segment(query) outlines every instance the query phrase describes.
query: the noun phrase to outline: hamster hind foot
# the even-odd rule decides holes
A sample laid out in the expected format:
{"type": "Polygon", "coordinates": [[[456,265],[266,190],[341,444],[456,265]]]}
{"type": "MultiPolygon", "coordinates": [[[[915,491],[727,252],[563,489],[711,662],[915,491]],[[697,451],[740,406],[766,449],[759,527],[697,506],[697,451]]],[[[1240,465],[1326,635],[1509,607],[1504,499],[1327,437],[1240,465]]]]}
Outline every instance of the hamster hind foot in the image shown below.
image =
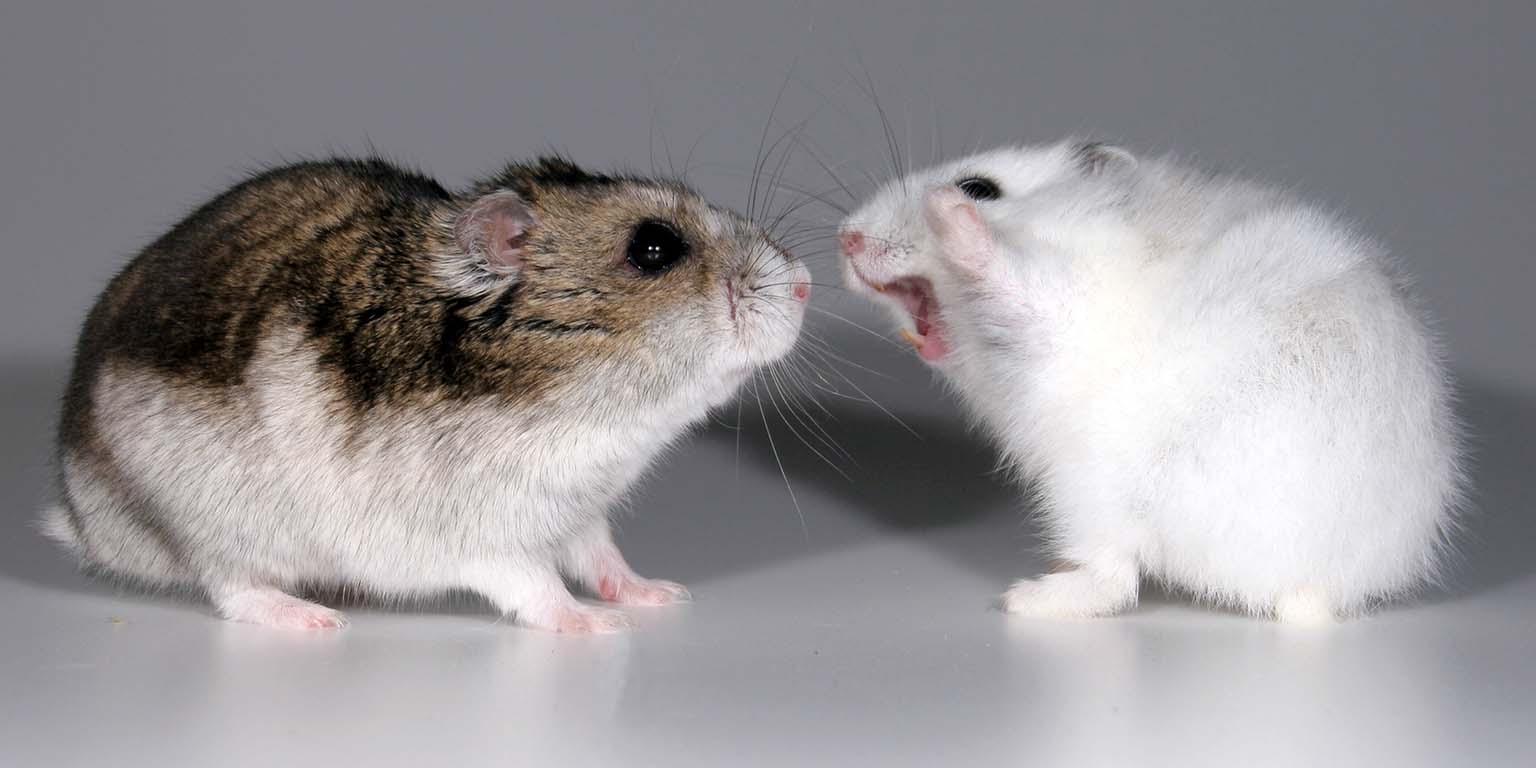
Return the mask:
{"type": "Polygon", "coordinates": [[[230,620],[286,629],[317,630],[341,629],[349,623],[342,613],[318,604],[298,598],[274,588],[254,587],[231,587],[211,590],[214,601],[221,616],[230,620]]]}
{"type": "Polygon", "coordinates": [[[687,588],[675,582],[641,577],[632,568],[614,542],[609,522],[604,519],[570,542],[564,554],[561,567],[572,578],[593,594],[604,601],[626,605],[647,606],[662,606],[691,601],[691,595],[687,588]]]}
{"type": "Polygon", "coordinates": [[[488,598],[505,614],[514,615],[518,624],[531,628],[569,634],[604,634],[624,631],[634,627],[633,620],[621,611],[581,603],[574,598],[552,564],[526,562],[517,564],[482,563],[465,570],[462,581],[465,585],[488,598]]]}
{"type": "Polygon", "coordinates": [[[1105,567],[1081,565],[1071,570],[1066,570],[1016,582],[1001,598],[1001,608],[1006,613],[1035,618],[1089,618],[1113,615],[1135,606],[1138,598],[1139,576],[1134,566],[1105,567]]]}

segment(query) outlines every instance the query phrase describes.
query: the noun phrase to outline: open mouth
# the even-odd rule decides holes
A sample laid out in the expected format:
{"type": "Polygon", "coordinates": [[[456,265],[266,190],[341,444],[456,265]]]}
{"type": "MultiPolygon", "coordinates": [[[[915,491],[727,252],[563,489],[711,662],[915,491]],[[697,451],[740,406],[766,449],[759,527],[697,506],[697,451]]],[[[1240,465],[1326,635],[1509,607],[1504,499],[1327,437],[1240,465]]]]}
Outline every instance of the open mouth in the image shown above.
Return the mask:
{"type": "Polygon", "coordinates": [[[902,328],[900,332],[903,338],[914,346],[921,358],[929,362],[935,362],[945,357],[949,350],[945,329],[931,281],[925,278],[912,276],[899,278],[884,284],[870,284],[875,290],[899,302],[913,321],[913,329],[902,328]]]}

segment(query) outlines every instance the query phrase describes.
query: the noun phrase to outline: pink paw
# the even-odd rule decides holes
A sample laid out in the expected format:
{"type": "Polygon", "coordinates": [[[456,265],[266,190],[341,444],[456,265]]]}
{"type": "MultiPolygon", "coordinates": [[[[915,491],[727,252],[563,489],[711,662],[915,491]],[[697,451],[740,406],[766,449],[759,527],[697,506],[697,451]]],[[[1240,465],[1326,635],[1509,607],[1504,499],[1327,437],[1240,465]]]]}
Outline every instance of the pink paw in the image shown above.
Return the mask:
{"type": "Polygon", "coordinates": [[[224,617],[231,620],[285,629],[314,630],[332,630],[344,627],[349,623],[344,614],[329,608],[295,597],[274,589],[255,589],[231,594],[220,601],[219,610],[224,617]]]}
{"type": "Polygon", "coordinates": [[[552,618],[551,625],[538,627],[566,634],[606,634],[627,631],[634,627],[633,619],[623,612],[612,609],[577,604],[558,611],[552,618]]]}
{"type": "Polygon", "coordinates": [[[629,605],[648,606],[659,606],[691,601],[691,594],[683,585],[669,581],[631,577],[618,579],[606,578],[600,580],[597,589],[599,597],[606,601],[629,605]]]}

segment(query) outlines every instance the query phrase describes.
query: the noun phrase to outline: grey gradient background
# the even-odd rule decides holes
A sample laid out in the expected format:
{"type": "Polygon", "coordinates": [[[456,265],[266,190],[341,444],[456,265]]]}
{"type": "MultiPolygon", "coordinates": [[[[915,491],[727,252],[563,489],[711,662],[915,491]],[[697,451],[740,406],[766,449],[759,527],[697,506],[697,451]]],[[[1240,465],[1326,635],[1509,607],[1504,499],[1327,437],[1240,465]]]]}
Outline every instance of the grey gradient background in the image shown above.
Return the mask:
{"type": "MultiPolygon", "coordinates": [[[[710,3],[332,3],[29,3],[0,13],[0,655],[0,762],[7,765],[365,763],[662,764],[1514,764],[1531,761],[1536,678],[1530,662],[1536,603],[1536,525],[1529,505],[1536,419],[1536,278],[1531,267],[1536,226],[1536,108],[1530,4],[1405,2],[980,4],[710,3]],[[831,397],[828,427],[854,457],[839,478],[769,419],[800,509],[792,505],[760,422],[710,428],[668,459],[637,494],[621,538],[641,571],[690,583],[698,601],[680,609],[636,611],[642,627],[627,637],[562,639],[498,624],[480,603],[455,599],[409,612],[353,607],[354,626],[338,636],[295,636],[215,622],[201,603],[135,595],[83,579],[29,527],[50,494],[50,431],[73,337],[96,291],[135,250],[246,170],[294,156],[375,149],[455,185],[510,158],[556,148],[591,166],[666,169],[691,151],[690,180],[709,198],[743,209],[758,139],[804,122],[803,140],[860,192],[890,171],[874,107],[857,85],[862,57],[912,163],[995,145],[1091,134],[1276,181],[1341,210],[1386,242],[1416,275],[1453,356],[1478,457],[1463,563],[1447,585],[1414,602],[1327,632],[1305,632],[1193,607],[1152,590],[1133,615],[1099,622],[1023,622],[988,609],[1007,582],[1041,566],[1014,492],[991,475],[992,458],[911,355],[827,314],[813,328],[856,364],[847,375],[922,435],[917,440],[873,407],[831,397]]],[[[818,289],[814,305],[864,325],[879,319],[836,290],[818,289]]],[[[802,152],[788,163],[785,182],[822,192],[834,185],[802,152]]],[[[830,208],[805,206],[808,224],[835,222],[830,208]]]]}

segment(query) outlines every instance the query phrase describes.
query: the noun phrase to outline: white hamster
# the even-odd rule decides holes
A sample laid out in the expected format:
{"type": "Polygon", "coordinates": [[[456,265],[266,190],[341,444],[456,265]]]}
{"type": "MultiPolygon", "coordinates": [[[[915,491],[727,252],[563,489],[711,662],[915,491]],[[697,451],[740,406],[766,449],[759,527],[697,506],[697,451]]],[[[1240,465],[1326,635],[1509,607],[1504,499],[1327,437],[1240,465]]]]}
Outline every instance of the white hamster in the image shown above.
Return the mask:
{"type": "Polygon", "coordinates": [[[1448,371],[1426,319],[1382,248],[1320,209],[1271,188],[1183,167],[1166,159],[1140,159],[1118,147],[1069,140],[1055,145],[997,149],[893,180],[843,222],[840,235],[847,284],[893,308],[902,333],[935,366],[994,438],[1020,479],[1034,483],[1047,545],[1063,569],[1016,583],[1002,598],[1005,611],[1043,618],[1112,615],[1135,605],[1143,575],[1210,602],[1288,621],[1321,621],[1356,616],[1378,601],[1406,594],[1440,573],[1462,493],[1461,438],[1448,371]]]}

